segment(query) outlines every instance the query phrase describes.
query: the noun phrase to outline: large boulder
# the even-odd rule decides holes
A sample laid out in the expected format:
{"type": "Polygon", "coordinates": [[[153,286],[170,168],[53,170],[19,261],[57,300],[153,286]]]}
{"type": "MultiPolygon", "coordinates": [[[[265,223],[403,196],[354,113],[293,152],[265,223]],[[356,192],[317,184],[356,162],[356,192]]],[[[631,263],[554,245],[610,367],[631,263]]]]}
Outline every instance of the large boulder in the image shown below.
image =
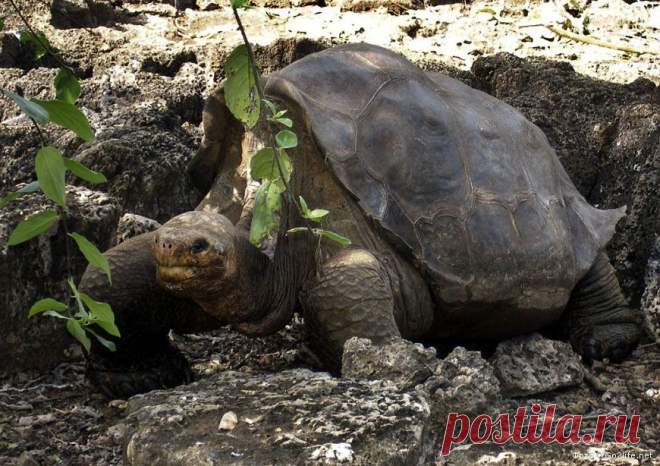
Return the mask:
{"type": "Polygon", "coordinates": [[[220,373],[188,386],[136,396],[130,399],[127,411],[124,447],[124,460],[127,465],[250,464],[332,464],[339,463],[404,465],[421,464],[431,459],[432,447],[428,433],[429,407],[424,394],[413,389],[403,390],[393,383],[336,379],[327,374],[299,369],[272,374],[251,374],[231,371],[220,373]]]}

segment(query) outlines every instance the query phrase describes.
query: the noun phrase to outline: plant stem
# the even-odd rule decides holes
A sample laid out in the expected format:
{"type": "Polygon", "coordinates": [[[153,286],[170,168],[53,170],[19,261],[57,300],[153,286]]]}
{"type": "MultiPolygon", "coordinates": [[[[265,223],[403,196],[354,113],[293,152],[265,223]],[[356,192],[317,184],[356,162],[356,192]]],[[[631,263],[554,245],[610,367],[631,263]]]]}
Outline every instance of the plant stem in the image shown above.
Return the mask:
{"type": "MultiPolygon", "coordinates": [[[[265,98],[264,92],[252,47],[248,39],[239,15],[237,9],[232,7],[233,13],[244,42],[246,46],[251,69],[255,77],[255,84],[260,101],[260,113],[265,110],[265,106],[264,102],[265,98]]],[[[283,184],[286,192],[289,199],[298,210],[302,216],[302,208],[289,189],[280,161],[277,143],[272,131],[267,131],[271,147],[273,151],[275,161],[283,184]]]]}
{"type": "Polygon", "coordinates": [[[96,32],[91,30],[78,21],[73,18],[64,12],[64,11],[54,7],[50,4],[43,0],[36,0],[40,3],[51,8],[55,12],[59,14],[78,26],[83,29],[91,35],[96,36],[100,35],[96,32]]]}
{"type": "Polygon", "coordinates": [[[638,48],[631,46],[615,44],[603,41],[586,36],[570,32],[556,27],[552,25],[545,25],[545,27],[557,35],[576,41],[589,44],[620,51],[639,54],[643,54],[660,55],[660,50],[655,50],[638,48]]]}
{"type": "Polygon", "coordinates": [[[29,117],[38,135],[41,142],[42,147],[44,147],[48,145],[46,140],[41,129],[36,121],[31,117],[29,117]]]}
{"type": "Polygon", "coordinates": [[[44,43],[33,29],[16,4],[14,0],[9,0],[17,14],[38,43],[46,50],[48,54],[55,58],[58,63],[64,68],[72,68],[64,62],[59,55],[53,52],[51,48],[46,44],[44,43]]]}

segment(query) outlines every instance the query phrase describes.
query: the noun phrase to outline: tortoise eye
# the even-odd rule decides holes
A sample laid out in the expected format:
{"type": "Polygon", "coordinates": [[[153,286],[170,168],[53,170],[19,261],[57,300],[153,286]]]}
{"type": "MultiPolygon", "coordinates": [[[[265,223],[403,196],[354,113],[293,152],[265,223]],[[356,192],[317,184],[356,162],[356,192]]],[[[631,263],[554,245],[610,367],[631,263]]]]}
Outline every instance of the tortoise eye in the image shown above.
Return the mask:
{"type": "Polygon", "coordinates": [[[190,251],[194,254],[200,253],[201,252],[208,248],[208,242],[204,239],[197,239],[194,243],[190,251]]]}

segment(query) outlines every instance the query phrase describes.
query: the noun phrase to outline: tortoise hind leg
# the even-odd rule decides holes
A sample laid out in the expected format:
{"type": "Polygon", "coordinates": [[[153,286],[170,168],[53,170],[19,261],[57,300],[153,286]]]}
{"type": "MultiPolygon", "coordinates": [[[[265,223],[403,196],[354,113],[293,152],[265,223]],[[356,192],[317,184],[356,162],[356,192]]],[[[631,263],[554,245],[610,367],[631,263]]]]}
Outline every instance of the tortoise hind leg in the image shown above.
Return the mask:
{"type": "Polygon", "coordinates": [[[607,358],[615,362],[620,361],[631,352],[641,338],[641,332],[637,311],[630,308],[622,293],[613,267],[604,251],[597,256],[593,266],[572,292],[567,308],[567,317],[571,342],[574,349],[588,360],[600,360],[607,358]]]}
{"type": "Polygon", "coordinates": [[[370,339],[375,345],[383,345],[401,338],[394,316],[394,298],[387,274],[374,255],[364,250],[353,250],[345,251],[329,260],[322,268],[319,275],[310,285],[302,296],[305,323],[310,333],[310,339],[315,351],[329,369],[338,372],[340,368],[344,342],[355,336],[370,339]]]}

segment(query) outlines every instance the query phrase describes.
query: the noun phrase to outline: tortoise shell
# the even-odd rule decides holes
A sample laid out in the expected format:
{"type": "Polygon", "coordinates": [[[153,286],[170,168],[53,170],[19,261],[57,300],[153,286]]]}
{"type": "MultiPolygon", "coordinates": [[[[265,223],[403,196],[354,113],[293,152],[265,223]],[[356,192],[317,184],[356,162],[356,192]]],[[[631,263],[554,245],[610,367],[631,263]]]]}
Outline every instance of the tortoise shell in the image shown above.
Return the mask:
{"type": "Polygon", "coordinates": [[[542,131],[508,104],[441,74],[426,73],[396,53],[375,46],[360,44],[333,48],[307,57],[268,77],[265,93],[297,105],[305,112],[309,131],[339,181],[357,199],[362,209],[412,254],[415,262],[427,276],[437,299],[446,304],[513,301],[520,308],[564,307],[572,288],[592,265],[595,257],[612,236],[617,222],[626,209],[600,210],[590,206],[574,186],[542,131]]]}

